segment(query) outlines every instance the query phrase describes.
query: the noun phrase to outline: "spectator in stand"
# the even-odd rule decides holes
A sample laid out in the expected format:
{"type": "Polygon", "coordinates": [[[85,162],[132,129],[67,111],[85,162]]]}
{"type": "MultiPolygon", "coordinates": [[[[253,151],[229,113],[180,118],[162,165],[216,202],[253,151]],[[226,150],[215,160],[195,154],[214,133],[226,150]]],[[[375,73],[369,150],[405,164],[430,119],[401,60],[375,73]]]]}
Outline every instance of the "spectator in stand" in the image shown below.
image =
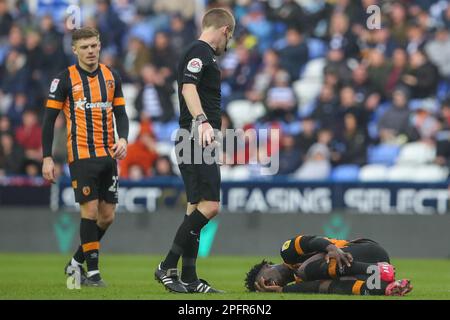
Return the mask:
{"type": "Polygon", "coordinates": [[[251,55],[250,51],[242,45],[239,45],[235,50],[238,59],[238,63],[233,72],[225,80],[229,85],[232,91],[231,95],[229,97],[230,100],[243,99],[245,95],[245,91],[249,89],[253,78],[257,68],[257,65],[251,55]]]}
{"type": "Polygon", "coordinates": [[[279,51],[280,62],[280,66],[284,69],[288,71],[292,81],[299,79],[302,69],[308,61],[309,55],[307,46],[303,36],[300,31],[294,28],[289,28],[286,33],[285,40],[286,46],[279,51]]]}
{"type": "Polygon", "coordinates": [[[377,49],[373,49],[369,52],[367,61],[368,65],[368,71],[369,79],[373,87],[374,91],[378,93],[382,96],[384,96],[384,89],[387,82],[390,71],[390,67],[388,62],[382,52],[377,49]]]}
{"type": "Polygon", "coordinates": [[[263,100],[265,93],[275,78],[275,76],[279,69],[279,57],[277,53],[272,48],[264,52],[262,64],[254,77],[253,82],[250,88],[246,93],[246,98],[253,102],[259,102],[263,100]]]}
{"type": "Polygon", "coordinates": [[[25,150],[25,154],[28,159],[33,160],[40,161],[42,158],[42,129],[38,121],[37,114],[33,111],[27,110],[23,113],[22,120],[22,125],[16,129],[16,140],[19,145],[25,150]]]}
{"type": "Polygon", "coordinates": [[[105,49],[111,49],[118,53],[122,53],[122,40],[126,33],[126,26],[119,17],[112,5],[110,0],[97,0],[97,9],[96,13],[95,18],[98,24],[97,26],[100,34],[102,46],[105,49]]]}
{"type": "Polygon", "coordinates": [[[43,54],[41,58],[42,59],[41,66],[45,71],[47,76],[44,83],[50,83],[52,78],[68,65],[64,51],[63,46],[63,35],[57,30],[53,20],[51,16],[44,16],[40,22],[40,33],[42,37],[41,41],[41,45],[43,54]]]}
{"type": "Polygon", "coordinates": [[[358,127],[357,116],[352,112],[347,112],[344,117],[344,130],[338,133],[336,139],[344,146],[344,150],[338,157],[333,159],[340,164],[356,164],[360,166],[364,165],[366,163],[367,145],[368,143],[366,134],[364,130],[358,127]]]}
{"type": "Polygon", "coordinates": [[[23,149],[19,145],[15,144],[13,136],[9,133],[5,133],[0,136],[0,176],[9,175],[13,175],[22,174],[23,164],[24,166],[25,157],[23,149]]]}
{"type": "Polygon", "coordinates": [[[266,17],[264,8],[262,3],[258,2],[252,2],[248,9],[248,13],[240,19],[239,23],[249,31],[253,35],[257,37],[258,41],[258,47],[260,54],[266,50],[271,47],[273,27],[266,17]]]}
{"type": "Polygon", "coordinates": [[[294,0],[283,0],[282,3],[274,8],[269,8],[268,17],[274,19],[272,20],[280,21],[289,28],[294,28],[298,30],[313,31],[315,25],[314,21],[311,16],[307,14],[300,4],[294,0]]]}
{"type": "Polygon", "coordinates": [[[150,62],[150,52],[141,39],[134,37],[129,39],[126,53],[124,57],[123,62],[124,70],[127,74],[132,80],[137,80],[141,71],[144,66],[150,62]]]}
{"type": "Polygon", "coordinates": [[[431,63],[433,63],[438,69],[441,77],[446,80],[450,87],[450,38],[449,29],[441,27],[437,31],[434,38],[427,43],[425,47],[425,51],[431,63]]]}
{"type": "Polygon", "coordinates": [[[13,19],[11,15],[8,11],[8,4],[6,0],[0,0],[0,42],[2,42],[2,38],[6,38],[8,35],[13,24],[13,19]]]}
{"type": "Polygon", "coordinates": [[[408,107],[409,102],[410,92],[406,87],[399,86],[394,91],[392,95],[392,104],[381,117],[378,122],[378,128],[380,140],[389,143],[405,143],[410,130],[410,115],[411,113],[408,107]]]}
{"type": "Polygon", "coordinates": [[[301,166],[293,175],[296,178],[300,180],[314,181],[315,180],[324,180],[328,178],[331,172],[330,150],[329,145],[332,139],[332,134],[330,130],[326,129],[321,129],[318,134],[318,142],[312,145],[308,151],[304,162],[301,166]]]}
{"type": "Polygon", "coordinates": [[[440,128],[440,124],[436,117],[435,113],[435,106],[433,101],[429,100],[422,100],[418,108],[416,109],[411,118],[411,133],[409,134],[410,140],[414,141],[418,140],[425,143],[430,144],[435,144],[435,137],[440,128]]]}
{"type": "Polygon", "coordinates": [[[344,86],[340,91],[339,117],[335,119],[337,125],[334,127],[336,131],[334,132],[339,132],[345,128],[345,115],[350,112],[356,116],[359,129],[364,129],[367,125],[369,117],[369,114],[367,110],[357,103],[356,98],[355,92],[352,86],[344,86]]]}
{"type": "Polygon", "coordinates": [[[338,86],[344,83],[348,83],[351,79],[351,71],[347,63],[344,55],[344,51],[340,49],[330,49],[327,54],[327,58],[326,63],[324,70],[325,78],[325,83],[331,84],[334,86],[338,86]],[[331,80],[326,78],[330,76],[336,77],[331,83],[328,81],[331,80]]]}
{"type": "Polygon", "coordinates": [[[378,50],[383,53],[386,57],[392,57],[392,55],[397,46],[394,39],[391,36],[389,28],[385,26],[382,27],[382,28],[374,30],[371,32],[372,36],[370,47],[378,50]]]}
{"type": "Polygon", "coordinates": [[[158,66],[159,69],[164,78],[171,84],[176,78],[175,71],[176,73],[176,62],[177,64],[176,56],[173,50],[170,45],[170,41],[167,33],[163,32],[157,32],[155,36],[154,44],[150,51],[151,61],[153,65],[158,66]]]}
{"type": "Polygon", "coordinates": [[[173,119],[175,115],[173,105],[171,100],[171,96],[174,90],[165,83],[164,78],[154,65],[148,64],[141,69],[141,79],[142,85],[136,97],[135,106],[139,116],[147,119],[148,118],[152,120],[152,122],[158,121],[159,122],[167,122],[173,119]]]}
{"type": "Polygon", "coordinates": [[[42,176],[41,175],[41,169],[40,162],[33,160],[27,159],[24,164],[24,167],[22,171],[23,171],[26,176],[30,177],[34,177],[34,178],[42,176]]]}
{"type": "Polygon", "coordinates": [[[0,86],[0,90],[2,94],[9,94],[13,96],[20,92],[26,92],[28,88],[29,76],[27,65],[27,60],[26,55],[15,49],[9,52],[7,56],[1,72],[0,86]]]}
{"type": "Polygon", "coordinates": [[[401,48],[398,48],[394,50],[391,61],[391,66],[389,74],[387,75],[387,79],[385,87],[384,86],[385,93],[387,97],[391,96],[394,90],[398,85],[401,81],[401,79],[405,74],[407,70],[408,58],[407,54],[405,50],[401,48]]]}
{"type": "Polygon", "coordinates": [[[295,137],[295,147],[300,151],[300,155],[302,162],[305,159],[306,153],[313,144],[317,141],[316,130],[316,125],[315,121],[311,118],[305,118],[301,121],[302,127],[302,132],[295,137]]]}
{"type": "Polygon", "coordinates": [[[12,25],[9,32],[8,39],[8,49],[11,50],[17,50],[23,52],[25,48],[24,43],[24,35],[22,29],[17,25],[12,25]]]}
{"type": "Polygon", "coordinates": [[[169,157],[165,155],[156,159],[154,166],[153,172],[155,177],[172,177],[176,176],[173,170],[173,168],[169,157]]]}
{"type": "Polygon", "coordinates": [[[125,178],[140,176],[139,175],[140,170],[145,178],[153,175],[152,171],[154,162],[158,157],[154,136],[149,122],[144,120],[145,121],[141,121],[141,129],[136,141],[129,144],[126,158],[120,161],[119,165],[120,167],[120,177],[125,178]]]}
{"type": "Polygon", "coordinates": [[[407,42],[407,31],[408,27],[407,14],[404,4],[399,2],[395,2],[391,5],[389,13],[388,11],[389,17],[389,26],[393,38],[398,45],[402,47],[406,46],[407,42]]]}
{"type": "Polygon", "coordinates": [[[330,49],[335,50],[342,50],[346,58],[357,57],[359,50],[357,43],[357,39],[350,29],[349,19],[345,14],[341,13],[337,13],[333,15],[332,14],[331,18],[328,37],[328,45],[330,49]]]}
{"type": "Polygon", "coordinates": [[[0,136],[4,134],[9,134],[13,135],[13,131],[10,120],[9,119],[7,116],[0,116],[0,136]]]}
{"type": "MultiPolygon", "coordinates": [[[[194,18],[196,11],[197,6],[196,4],[196,0],[171,1],[164,0],[153,0],[153,6],[154,14],[163,15],[169,13],[175,14],[173,13],[178,13],[182,15],[184,19],[188,21],[194,18]]],[[[143,0],[140,2],[147,2],[149,1],[143,0]]]]}
{"type": "Polygon", "coordinates": [[[298,169],[302,161],[302,153],[299,148],[296,147],[295,139],[293,136],[284,134],[280,138],[279,166],[278,174],[283,175],[290,174],[294,172],[294,171],[298,169]]]}
{"type": "Polygon", "coordinates": [[[189,25],[186,22],[180,14],[176,14],[171,18],[169,35],[170,43],[170,47],[173,49],[176,61],[178,61],[183,51],[189,43],[195,40],[195,30],[189,25]]]}
{"type": "Polygon", "coordinates": [[[295,114],[297,110],[297,99],[294,91],[290,85],[289,78],[289,74],[283,70],[279,70],[275,76],[275,80],[273,86],[268,89],[266,97],[265,104],[267,109],[267,113],[265,119],[269,121],[280,120],[284,121],[289,122],[295,119],[295,114]]]}
{"type": "Polygon", "coordinates": [[[375,90],[372,85],[368,76],[367,68],[364,64],[360,64],[352,70],[352,80],[351,85],[354,89],[355,93],[356,103],[363,105],[370,95],[374,94],[375,90]]]}
{"type": "Polygon", "coordinates": [[[323,85],[321,90],[319,96],[314,103],[313,111],[311,116],[314,120],[318,122],[319,127],[324,128],[333,128],[336,124],[336,119],[339,114],[338,103],[334,88],[330,85],[323,85]]]}
{"type": "Polygon", "coordinates": [[[419,50],[423,50],[426,43],[426,35],[424,30],[420,25],[416,24],[413,24],[408,27],[407,36],[408,34],[408,41],[406,46],[406,50],[409,55],[410,55],[414,53],[419,50]]]}
{"type": "Polygon", "coordinates": [[[450,167],[450,98],[442,104],[440,115],[440,129],[436,136],[437,150],[436,161],[435,159],[436,164],[443,166],[450,167]]]}
{"type": "Polygon", "coordinates": [[[410,67],[408,71],[402,78],[403,83],[409,87],[412,93],[412,98],[417,99],[421,99],[433,96],[437,93],[436,92],[438,81],[438,72],[435,66],[429,62],[424,52],[420,51],[416,51],[416,52],[410,55],[410,67]]]}

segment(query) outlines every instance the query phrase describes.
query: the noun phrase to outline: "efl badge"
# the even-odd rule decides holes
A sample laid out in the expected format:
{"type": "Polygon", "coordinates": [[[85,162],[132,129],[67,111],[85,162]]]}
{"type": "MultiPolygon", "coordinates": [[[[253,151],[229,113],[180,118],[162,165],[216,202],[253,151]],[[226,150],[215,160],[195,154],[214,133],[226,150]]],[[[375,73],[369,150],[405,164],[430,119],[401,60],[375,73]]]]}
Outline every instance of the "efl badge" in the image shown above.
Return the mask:
{"type": "Polygon", "coordinates": [[[198,58],[192,58],[188,63],[187,68],[190,72],[195,73],[197,73],[201,71],[202,67],[202,61],[198,58]]]}
{"type": "Polygon", "coordinates": [[[85,196],[88,196],[89,195],[91,191],[90,192],[90,187],[86,186],[87,187],[83,187],[82,191],[85,196]]]}
{"type": "Polygon", "coordinates": [[[54,93],[56,91],[60,80],[58,79],[54,79],[51,84],[50,91],[50,93],[54,93]]]}

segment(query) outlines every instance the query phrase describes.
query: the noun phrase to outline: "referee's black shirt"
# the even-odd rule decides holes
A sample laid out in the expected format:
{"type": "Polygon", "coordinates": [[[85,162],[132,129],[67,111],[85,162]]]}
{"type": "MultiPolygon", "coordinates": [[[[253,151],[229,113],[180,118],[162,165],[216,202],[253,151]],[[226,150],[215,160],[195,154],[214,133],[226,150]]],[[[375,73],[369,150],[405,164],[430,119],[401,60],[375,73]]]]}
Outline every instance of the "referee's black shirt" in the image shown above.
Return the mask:
{"type": "Polygon", "coordinates": [[[195,40],[184,52],[180,60],[178,67],[178,92],[180,107],[180,116],[179,123],[181,128],[189,129],[191,125],[192,117],[188,109],[184,98],[182,94],[182,85],[185,83],[191,83],[196,85],[202,107],[212,127],[220,130],[221,124],[221,98],[220,81],[221,75],[214,52],[211,46],[205,42],[200,40],[195,40]]]}

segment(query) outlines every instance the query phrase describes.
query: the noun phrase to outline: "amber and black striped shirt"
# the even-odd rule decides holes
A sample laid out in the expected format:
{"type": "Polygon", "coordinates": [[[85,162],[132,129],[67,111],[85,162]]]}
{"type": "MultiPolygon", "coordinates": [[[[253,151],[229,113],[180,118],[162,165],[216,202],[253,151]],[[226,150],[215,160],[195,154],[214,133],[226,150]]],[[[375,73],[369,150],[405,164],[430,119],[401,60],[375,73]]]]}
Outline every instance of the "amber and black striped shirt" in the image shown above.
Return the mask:
{"type": "Polygon", "coordinates": [[[79,159],[111,156],[111,149],[115,142],[113,115],[115,108],[125,108],[125,100],[123,96],[120,77],[117,73],[102,63],[94,72],[88,73],[77,64],[69,67],[62,72],[52,81],[46,107],[55,109],[63,110],[67,125],[67,137],[68,159],[69,163],[79,159]]]}

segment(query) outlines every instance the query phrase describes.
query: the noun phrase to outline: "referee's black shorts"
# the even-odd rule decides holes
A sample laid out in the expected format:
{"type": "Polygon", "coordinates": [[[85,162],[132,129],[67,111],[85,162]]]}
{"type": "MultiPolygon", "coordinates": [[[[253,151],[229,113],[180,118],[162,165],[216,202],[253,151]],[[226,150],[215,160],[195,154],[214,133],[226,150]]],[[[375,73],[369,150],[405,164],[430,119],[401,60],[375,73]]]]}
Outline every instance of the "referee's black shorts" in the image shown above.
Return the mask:
{"type": "Polygon", "coordinates": [[[102,200],[108,203],[116,204],[118,201],[118,173],[116,160],[108,156],[104,157],[81,159],[76,160],[69,165],[72,184],[74,190],[76,203],[77,202],[81,204],[93,200],[102,200]]]}
{"type": "MultiPolygon", "coordinates": [[[[182,177],[186,191],[187,197],[187,201],[192,204],[196,204],[203,200],[210,201],[220,202],[220,185],[221,181],[220,172],[220,164],[208,157],[203,157],[205,149],[197,146],[198,142],[189,139],[183,138],[178,135],[175,143],[177,152],[178,152],[177,157],[178,164],[182,177]],[[199,156],[199,152],[202,154],[199,156]]],[[[214,150],[213,152],[207,152],[214,157],[215,155],[214,150]]]]}

